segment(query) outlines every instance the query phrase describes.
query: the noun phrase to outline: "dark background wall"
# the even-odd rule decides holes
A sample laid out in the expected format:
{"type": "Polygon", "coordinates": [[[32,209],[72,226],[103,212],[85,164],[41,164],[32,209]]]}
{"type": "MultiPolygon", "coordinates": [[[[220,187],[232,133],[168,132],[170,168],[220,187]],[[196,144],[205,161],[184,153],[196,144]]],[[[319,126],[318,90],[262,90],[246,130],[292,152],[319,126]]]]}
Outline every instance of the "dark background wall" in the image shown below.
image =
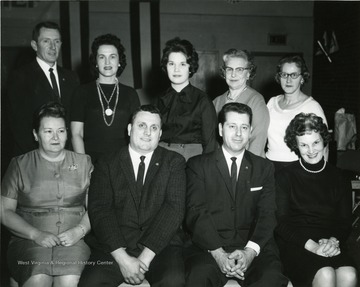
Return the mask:
{"type": "Polygon", "coordinates": [[[316,39],[322,39],[324,31],[335,31],[339,45],[339,50],[331,55],[332,64],[327,60],[325,56],[315,56],[313,60],[313,81],[312,94],[320,101],[329,122],[333,127],[334,114],[337,110],[343,107],[347,112],[356,114],[358,135],[360,126],[360,32],[360,2],[337,1],[333,2],[323,2],[319,1],[314,3],[314,35],[316,39]]]}

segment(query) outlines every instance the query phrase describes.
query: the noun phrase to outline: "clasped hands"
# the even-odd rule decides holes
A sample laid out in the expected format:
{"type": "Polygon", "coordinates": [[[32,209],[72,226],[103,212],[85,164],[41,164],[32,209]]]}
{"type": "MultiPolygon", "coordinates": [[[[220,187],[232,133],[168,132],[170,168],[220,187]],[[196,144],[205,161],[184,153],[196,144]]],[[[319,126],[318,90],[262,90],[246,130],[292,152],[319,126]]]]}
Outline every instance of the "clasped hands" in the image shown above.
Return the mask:
{"type": "Polygon", "coordinates": [[[310,239],[307,242],[305,246],[308,250],[320,256],[327,257],[332,257],[340,254],[341,252],[339,245],[339,241],[334,237],[330,237],[329,239],[321,239],[317,242],[314,241],[310,239]]]}
{"type": "Polygon", "coordinates": [[[63,232],[58,235],[48,232],[39,230],[36,234],[33,240],[34,242],[40,246],[50,248],[61,245],[66,247],[74,245],[76,243],[82,238],[83,232],[78,226],[69,229],[64,232],[63,232]]]}
{"type": "Polygon", "coordinates": [[[228,277],[235,277],[241,280],[244,280],[244,274],[251,264],[253,260],[256,255],[255,251],[249,248],[244,248],[246,249],[242,250],[237,249],[231,253],[224,252],[223,248],[219,248],[210,252],[217,263],[222,273],[223,273],[228,277]]]}
{"type": "Polygon", "coordinates": [[[138,257],[134,257],[128,254],[125,250],[125,248],[120,248],[112,252],[112,254],[119,266],[121,272],[124,278],[125,282],[130,284],[135,285],[141,284],[145,277],[145,273],[149,270],[148,267],[156,254],[146,247],[138,257]]]}

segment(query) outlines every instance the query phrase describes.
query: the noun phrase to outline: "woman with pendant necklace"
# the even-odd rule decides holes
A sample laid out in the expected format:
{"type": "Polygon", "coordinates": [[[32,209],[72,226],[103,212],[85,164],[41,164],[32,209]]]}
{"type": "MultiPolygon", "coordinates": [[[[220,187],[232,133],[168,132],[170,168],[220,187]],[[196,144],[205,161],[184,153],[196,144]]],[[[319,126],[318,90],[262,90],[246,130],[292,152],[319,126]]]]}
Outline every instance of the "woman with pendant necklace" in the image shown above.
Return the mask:
{"type": "Polygon", "coordinates": [[[124,70],[126,65],[126,57],[124,53],[125,50],[119,38],[111,34],[106,34],[98,37],[93,41],[91,49],[90,63],[97,80],[81,86],[77,91],[73,99],[71,111],[71,121],[72,143],[74,151],[80,153],[85,153],[91,156],[93,163],[96,163],[99,157],[104,154],[115,151],[119,149],[127,144],[127,133],[126,129],[132,113],[140,104],[138,96],[134,88],[119,83],[118,78],[124,70]]]}
{"type": "MultiPolygon", "coordinates": [[[[312,97],[305,94],[302,90],[303,85],[309,80],[310,74],[303,58],[298,55],[292,55],[281,58],[277,66],[277,72],[274,79],[280,84],[284,93],[280,95],[273,97],[268,101],[267,106],[269,110],[270,118],[270,123],[268,131],[268,139],[266,157],[273,162],[276,173],[286,166],[297,160],[297,155],[288,148],[284,142],[285,130],[292,119],[300,112],[309,113],[314,113],[322,118],[325,124],[327,124],[326,118],[323,110],[318,102],[312,97]]],[[[325,153],[326,160],[328,156],[328,147],[325,153]]]]}
{"type": "Polygon", "coordinates": [[[265,157],[265,146],[267,138],[267,132],[269,124],[269,113],[263,96],[255,90],[248,86],[248,82],[254,78],[256,73],[256,68],[253,56],[247,50],[230,49],[223,54],[223,65],[221,69],[221,73],[229,88],[228,91],[214,99],[213,103],[218,114],[219,112],[226,103],[235,102],[246,104],[252,109],[253,115],[251,138],[250,138],[248,150],[253,153],[259,156],[265,157]]]}
{"type": "Polygon", "coordinates": [[[325,157],[325,148],[331,139],[328,130],[321,117],[311,114],[299,113],[290,123],[286,130],[285,141],[290,150],[294,152],[299,157],[297,161],[282,169],[281,175],[276,178],[277,187],[276,194],[278,225],[275,230],[275,234],[285,272],[291,281],[294,287],[301,286],[323,287],[328,286],[355,287],[357,280],[356,271],[353,260],[349,255],[346,242],[351,230],[352,210],[351,183],[343,176],[342,171],[326,162],[325,157]]]}

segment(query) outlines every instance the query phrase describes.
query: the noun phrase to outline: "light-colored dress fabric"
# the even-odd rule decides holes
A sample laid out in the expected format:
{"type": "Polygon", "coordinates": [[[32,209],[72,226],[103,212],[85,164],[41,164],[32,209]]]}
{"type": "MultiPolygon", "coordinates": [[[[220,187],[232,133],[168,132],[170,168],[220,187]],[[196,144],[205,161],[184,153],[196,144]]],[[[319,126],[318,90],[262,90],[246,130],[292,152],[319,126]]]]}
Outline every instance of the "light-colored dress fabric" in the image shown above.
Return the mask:
{"type": "MultiPolygon", "coordinates": [[[[64,160],[57,162],[50,162],[43,158],[38,150],[34,150],[23,155],[13,158],[3,179],[1,194],[5,197],[17,200],[17,213],[27,222],[40,230],[50,232],[57,235],[77,225],[85,214],[85,202],[87,189],[90,183],[90,175],[93,169],[89,155],[78,154],[67,150],[64,160]]],[[[15,280],[22,284],[31,276],[36,274],[59,275],[80,275],[90,254],[89,248],[82,239],[70,247],[57,246],[52,248],[41,247],[31,240],[24,239],[13,235],[8,246],[7,258],[10,271],[15,280]]]]}
{"type": "Polygon", "coordinates": [[[298,160],[298,156],[293,152],[289,148],[286,144],[284,140],[286,129],[294,117],[301,112],[306,113],[313,113],[322,118],[325,124],[327,125],[326,117],[323,110],[318,102],[312,97],[310,97],[307,99],[300,105],[293,109],[281,109],[278,103],[280,98],[284,95],[280,95],[271,98],[267,104],[269,110],[270,118],[270,124],[268,130],[268,142],[266,156],[269,159],[273,161],[284,162],[290,162],[298,160]]]}

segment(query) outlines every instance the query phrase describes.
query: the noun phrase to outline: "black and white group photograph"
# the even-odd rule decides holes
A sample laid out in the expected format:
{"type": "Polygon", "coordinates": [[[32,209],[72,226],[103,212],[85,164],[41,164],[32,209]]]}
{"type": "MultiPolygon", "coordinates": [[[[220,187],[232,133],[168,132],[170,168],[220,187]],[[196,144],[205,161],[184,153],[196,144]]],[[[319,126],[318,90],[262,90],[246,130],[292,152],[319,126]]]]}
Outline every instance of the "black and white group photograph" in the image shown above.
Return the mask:
{"type": "Polygon", "coordinates": [[[360,1],[240,0],[92,0],[1,1],[1,114],[0,287],[307,287],[360,287],[360,1]]]}

